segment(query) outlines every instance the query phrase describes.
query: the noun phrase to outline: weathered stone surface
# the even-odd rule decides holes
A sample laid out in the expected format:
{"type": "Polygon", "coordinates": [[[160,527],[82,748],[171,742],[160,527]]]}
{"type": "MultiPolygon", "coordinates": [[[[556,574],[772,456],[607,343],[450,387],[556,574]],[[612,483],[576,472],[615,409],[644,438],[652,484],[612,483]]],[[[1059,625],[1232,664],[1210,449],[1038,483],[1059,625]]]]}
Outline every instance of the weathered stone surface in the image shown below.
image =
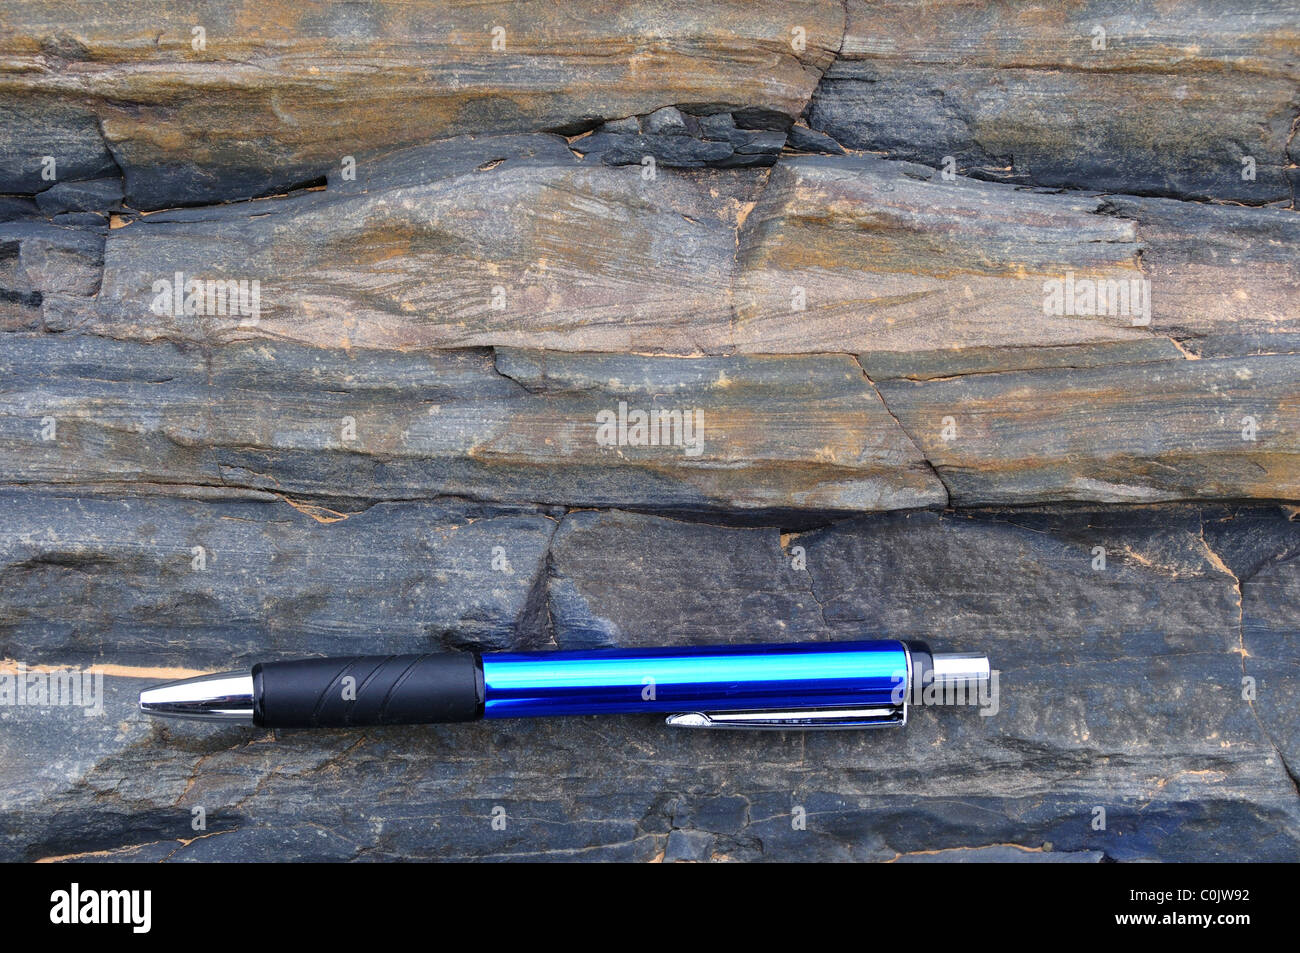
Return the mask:
{"type": "MultiPolygon", "coordinates": [[[[1249,527],[1256,558],[1295,531],[1281,511],[1154,507],[1123,511],[882,515],[857,519],[780,539],[773,528],[738,529],[615,513],[576,512],[562,519],[547,561],[545,594],[558,645],[591,644],[591,609],[607,621],[600,638],[620,644],[726,642],[782,637],[766,615],[780,610],[816,638],[927,637],[939,648],[987,648],[1000,674],[999,710],[985,717],[972,707],[917,711],[902,731],[785,734],[669,731],[657,717],[583,718],[329,732],[265,732],[144,720],[132,707],[150,672],[127,665],[109,671],[104,716],[86,717],[77,709],[0,708],[0,754],[8,780],[0,800],[0,855],[8,859],[291,859],[492,858],[660,860],[1293,860],[1300,851],[1300,803],[1284,761],[1242,694],[1241,615],[1236,579],[1207,541],[1228,533],[1226,515],[1249,527]],[[190,827],[195,806],[207,812],[203,837],[190,827]],[[506,830],[492,829],[495,807],[506,809],[506,830]],[[807,569],[794,569],[795,546],[804,548],[807,569]],[[1096,807],[1105,808],[1105,830],[1095,830],[1096,807]],[[711,615],[683,598],[711,601],[711,615]]],[[[238,515],[231,542],[288,537],[333,555],[324,577],[358,591],[404,569],[378,563],[364,537],[377,532],[395,553],[423,545],[428,524],[393,505],[325,525],[274,500],[210,506],[168,501],[152,512],[59,495],[62,503],[22,507],[27,515],[71,520],[68,532],[113,560],[135,558],[128,575],[101,578],[157,594],[182,591],[158,538],[138,535],[149,523],[171,528],[238,515]]],[[[187,664],[192,645],[130,628],[140,603],[71,589],[68,606],[121,636],[69,661],[114,664],[148,655],[156,665],[187,664]]],[[[40,597],[41,579],[13,574],[0,590],[1,634],[12,641],[14,609],[40,597]]],[[[247,616],[210,635],[210,649],[238,656],[263,635],[247,616]]],[[[386,620],[395,632],[417,632],[432,609],[424,599],[394,599],[386,620]]],[[[263,599],[288,601],[303,590],[302,573],[264,572],[263,599]]],[[[65,559],[79,550],[37,532],[22,557],[65,559]]],[[[1280,729],[1294,731],[1295,711],[1266,677],[1256,707],[1273,697],[1280,729]]],[[[222,598],[239,599],[237,577],[213,567],[207,581],[222,598]]],[[[288,642],[265,650],[292,653],[288,642]]]]}
{"type": "Polygon", "coordinates": [[[1149,330],[1177,338],[1186,350],[1204,357],[1300,352],[1300,215],[1286,209],[1253,209],[1155,199],[1115,197],[1106,200],[1107,212],[1135,222],[1143,243],[1142,268],[1151,285],[1152,318],[1149,330]]]}
{"type": "Polygon", "coordinates": [[[787,145],[793,152],[812,153],[821,153],[841,155],[845,153],[844,149],[830,137],[820,132],[813,130],[802,124],[794,124],[788,132],[787,145]]]}
{"type": "Polygon", "coordinates": [[[823,512],[907,508],[945,503],[943,487],[850,357],[681,359],[517,351],[483,352],[326,351],[284,344],[231,345],[208,353],[178,346],[43,335],[11,335],[0,359],[7,390],[0,397],[0,482],[67,484],[137,482],[259,489],[294,494],[379,500],[455,495],[508,503],[534,502],[690,511],[823,512]],[[635,413],[677,413],[654,434],[635,431],[635,413]]]}
{"type": "Polygon", "coordinates": [[[82,310],[99,290],[102,277],[105,222],[99,219],[96,225],[81,222],[70,228],[44,218],[36,210],[10,208],[7,216],[0,214],[0,331],[62,329],[58,316],[61,305],[69,301],[75,309],[82,310]]]}
{"type": "Polygon", "coordinates": [[[34,0],[6,4],[0,36],[0,130],[0,192],[42,191],[41,156],[55,155],[62,179],[94,179],[119,167],[125,173],[127,200],[140,209],[262,195],[324,176],[349,155],[359,157],[462,133],[581,130],[604,119],[646,113],[677,103],[761,108],[793,116],[801,112],[842,38],[845,11],[839,0],[782,0],[758,8],[738,1],[683,8],[653,4],[468,3],[457,0],[359,5],[340,1],[289,9],[241,0],[213,3],[196,12],[156,0],[133,0],[110,9],[84,2],[55,6],[34,0]],[[796,26],[803,29],[801,49],[792,41],[796,26]],[[200,49],[193,28],[205,30],[200,49]]]}
{"type": "Polygon", "coordinates": [[[329,190],[259,202],[159,213],[109,232],[103,290],[76,317],[79,327],[113,336],[218,342],[254,337],[296,340],[322,347],[443,348],[489,344],[577,350],[718,353],[729,340],[735,220],[751,185],[742,177],[728,184],[735,197],[719,193],[712,179],[695,180],[665,171],[647,183],[636,170],[581,165],[558,136],[459,139],[358,165],[355,180],[331,179],[329,190]],[[177,314],[174,307],[156,307],[155,281],[177,282],[193,279],[259,281],[259,308],[253,317],[228,305],[220,314],[177,314]]]}
{"type": "Polygon", "coordinates": [[[326,189],[283,198],[115,219],[129,226],[107,229],[103,217],[79,224],[17,204],[0,227],[0,252],[9,248],[8,276],[0,275],[9,327],[73,330],[121,338],[216,343],[264,338],[332,347],[403,349],[490,346],[699,355],[742,353],[856,353],[871,378],[934,377],[1046,366],[1091,366],[1204,356],[1292,352],[1300,338],[1300,219],[1294,212],[1125,197],[1036,193],[879,158],[817,155],[783,158],[773,170],[661,170],[649,181],[636,169],[580,163],[559,136],[462,137],[360,163],[355,178],[334,176],[326,189]],[[259,282],[256,312],[246,315],[229,299],[188,314],[154,283],[179,284],[194,280],[259,282]],[[1049,286],[1087,281],[1130,292],[1127,301],[1049,309],[1049,286]]]}
{"type": "MultiPolygon", "coordinates": [[[[693,464],[675,465],[675,458],[664,459],[664,447],[617,447],[617,458],[642,469],[636,485],[656,487],[665,479],[681,479],[692,488],[683,499],[698,506],[711,500],[739,515],[747,511],[875,510],[929,506],[946,502],[944,488],[853,361],[843,356],[661,359],[499,350],[496,369],[536,397],[551,402],[565,438],[552,441],[534,425],[503,431],[487,453],[504,461],[516,459],[563,462],[572,453],[588,456],[581,434],[586,422],[625,399],[631,408],[694,409],[703,423],[703,449],[693,464]]],[[[623,506],[626,490],[607,494],[588,481],[580,497],[597,505],[623,506]]],[[[608,449],[596,458],[603,463],[611,456],[608,449]]]]}
{"type": "MultiPolygon", "coordinates": [[[[21,92],[14,80],[22,75],[22,67],[15,68],[7,48],[3,53],[3,103],[0,110],[0,191],[32,194],[47,190],[56,182],[93,180],[120,172],[101,133],[99,120],[93,109],[80,104],[67,102],[59,95],[34,95],[21,92]]],[[[12,37],[10,22],[6,16],[4,37],[12,37]]]]}
{"type": "Polygon", "coordinates": [[[1079,500],[1120,503],[1188,499],[1295,499],[1300,493],[1300,362],[1293,354],[1254,357],[1169,361],[1138,365],[991,373],[925,381],[886,380],[877,384],[889,407],[942,477],[956,506],[1079,500]]]}
{"type": "Polygon", "coordinates": [[[776,528],[746,528],[679,522],[622,511],[576,511],[563,520],[552,545],[548,581],[548,601],[554,643],[564,649],[703,643],[715,640],[720,633],[743,632],[747,642],[805,641],[826,637],[825,624],[808,582],[808,573],[792,569],[789,558],[782,550],[782,536],[776,528]],[[682,571],[690,565],[700,568],[695,574],[682,571]]]}
{"type": "Polygon", "coordinates": [[[0,612],[0,656],[38,664],[90,665],[107,658],[116,664],[194,668],[248,665],[270,655],[348,654],[363,651],[379,635],[393,653],[473,645],[507,647],[537,625],[537,580],[556,521],[535,510],[500,510],[456,502],[378,503],[362,510],[338,510],[260,492],[243,499],[108,494],[92,497],[11,490],[0,495],[0,581],[9,593],[0,612]]]}
{"type": "Polygon", "coordinates": [[[1293,352],[1300,335],[1300,216],[1286,209],[1252,209],[1155,199],[1038,193],[962,177],[946,180],[937,169],[874,158],[809,156],[781,160],[739,233],[735,344],[739,351],[854,351],[871,377],[935,377],[1047,366],[1088,366],[1184,358],[1189,353],[1216,356],[1293,352]],[[1116,303],[1051,307],[1050,287],[1087,280],[1130,293],[1116,303]]]}
{"type": "Polygon", "coordinates": [[[1240,568],[1234,567],[1240,581],[1242,608],[1242,677],[1253,680],[1244,687],[1252,689],[1251,709],[1285,760],[1300,792],[1300,728],[1295,721],[1296,700],[1300,691],[1300,640],[1296,637],[1295,614],[1300,586],[1296,556],[1300,553],[1300,529],[1291,513],[1291,521],[1264,520],[1249,512],[1230,514],[1221,521],[1221,533],[1228,545],[1235,545],[1250,531],[1230,525],[1239,521],[1249,523],[1255,545],[1249,546],[1249,558],[1240,568]]]}
{"type": "Polygon", "coordinates": [[[740,351],[851,351],[869,361],[945,355],[948,373],[961,373],[981,352],[996,349],[1004,361],[1033,360],[1045,347],[1145,340],[1151,336],[1127,315],[1044,315],[1044,281],[1065,279],[1069,273],[1124,282],[1141,277],[1141,246],[1135,223],[1101,213],[1101,199],[1085,196],[1040,195],[968,179],[946,182],[935,169],[871,158],[818,156],[782,160],[740,232],[735,341],[740,351]]]}
{"type": "Polygon", "coordinates": [[[1296,416],[1297,358],[1290,354],[1071,366],[915,380],[884,377],[873,386],[853,359],[842,355],[679,358],[522,351],[334,352],[266,342],[223,346],[208,354],[180,346],[49,335],[11,335],[0,362],[9,390],[0,397],[1,480],[20,483],[89,484],[129,481],[269,490],[308,496],[382,500],[456,495],[497,502],[607,506],[801,519],[796,514],[1063,501],[1142,502],[1169,500],[1300,500],[1296,416]],[[679,414],[659,445],[634,429],[636,411],[679,414]]]}
{"type": "Polygon", "coordinates": [[[809,124],[846,146],[939,166],[948,155],[969,175],[1042,185],[1185,197],[1223,198],[1253,204],[1294,200],[1288,180],[1288,141],[1300,108],[1300,20],[1294,0],[1185,0],[1137,7],[1122,0],[1094,0],[1068,5],[1046,2],[999,4],[946,0],[850,0],[844,47],[815,94],[809,124]],[[1253,158],[1253,178],[1243,177],[1245,158],[1253,158]]]}
{"type": "Polygon", "coordinates": [[[1025,861],[1180,860],[1294,861],[1300,854],[1297,598],[1300,543],[1300,277],[1295,120],[1300,111],[1300,24],[1294,0],[1032,3],[905,0],[712,5],[327,2],[289,11],[230,0],[184,9],[150,0],[108,6],[16,0],[0,10],[0,779],[0,860],[444,859],[1025,861]],[[152,680],[323,653],[814,641],[875,636],[928,640],[939,650],[988,650],[999,675],[996,710],[919,709],[901,732],[767,734],[671,732],[655,716],[281,734],[145,720],[134,698],[152,680]],[[101,712],[11,702],[15,673],[97,665],[106,677],[101,712]],[[1049,309],[1051,286],[1074,279],[1149,289],[1150,310],[1049,309]],[[674,412],[693,425],[656,444],[638,439],[639,412],[674,412]],[[215,283],[202,308],[174,309],[176,277],[215,283]],[[242,280],[255,306],[231,308],[242,280]]]}
{"type": "Polygon", "coordinates": [[[60,182],[37,194],[36,201],[41,211],[51,216],[69,212],[103,212],[120,210],[122,197],[122,179],[115,177],[82,181],[60,182]]]}

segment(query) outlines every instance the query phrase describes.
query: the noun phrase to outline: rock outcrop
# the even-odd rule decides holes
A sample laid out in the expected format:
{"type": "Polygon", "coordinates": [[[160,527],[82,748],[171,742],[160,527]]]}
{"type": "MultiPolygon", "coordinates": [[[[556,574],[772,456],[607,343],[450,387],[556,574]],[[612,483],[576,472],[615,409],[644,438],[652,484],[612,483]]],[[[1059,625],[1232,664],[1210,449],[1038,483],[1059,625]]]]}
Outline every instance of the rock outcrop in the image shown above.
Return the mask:
{"type": "Polygon", "coordinates": [[[149,0],[116,5],[15,0],[0,11],[0,778],[0,859],[121,860],[487,858],[655,860],[1295,860],[1300,849],[1297,597],[1300,578],[1300,215],[1295,204],[1300,31],[1295,0],[993,4],[974,0],[784,0],[763,4],[324,3],[298,8],[217,0],[192,10],[149,0]],[[282,733],[146,721],[134,697],[150,681],[304,655],[805,641],[875,636],[988,652],[1000,677],[994,707],[916,711],[903,732],[674,733],[653,717],[282,733]],[[15,680],[69,670],[102,675],[102,691],[79,707],[18,700],[15,680]]]}

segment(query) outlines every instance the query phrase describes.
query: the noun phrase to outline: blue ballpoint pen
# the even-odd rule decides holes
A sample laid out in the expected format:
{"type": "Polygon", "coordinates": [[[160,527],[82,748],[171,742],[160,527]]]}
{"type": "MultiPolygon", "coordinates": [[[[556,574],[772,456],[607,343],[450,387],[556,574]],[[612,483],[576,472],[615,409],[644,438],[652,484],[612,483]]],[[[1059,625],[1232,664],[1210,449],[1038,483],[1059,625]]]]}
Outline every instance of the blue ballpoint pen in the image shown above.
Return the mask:
{"type": "Polygon", "coordinates": [[[921,700],[923,686],[959,688],[971,696],[989,686],[989,658],[977,653],[932,653],[923,643],[888,640],[815,643],[479,654],[471,652],[308,659],[256,664],[251,671],[206,675],[157,686],[140,693],[140,710],[158,716],[241,723],[269,728],[325,727],[452,722],[519,717],[606,714],[668,713],[667,724],[683,727],[774,729],[861,728],[905,724],[910,701],[921,700]]]}

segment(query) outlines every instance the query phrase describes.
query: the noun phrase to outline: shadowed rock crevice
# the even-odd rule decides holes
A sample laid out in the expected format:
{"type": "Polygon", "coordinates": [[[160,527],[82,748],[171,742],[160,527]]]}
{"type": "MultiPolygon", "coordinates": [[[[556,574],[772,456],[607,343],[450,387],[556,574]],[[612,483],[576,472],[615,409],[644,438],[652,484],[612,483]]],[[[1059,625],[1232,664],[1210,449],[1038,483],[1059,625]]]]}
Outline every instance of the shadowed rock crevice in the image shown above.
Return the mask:
{"type": "Polygon", "coordinates": [[[689,168],[704,167],[725,168],[773,165],[785,146],[790,117],[783,114],[756,111],[693,113],[669,106],[643,117],[629,117],[602,124],[589,135],[570,142],[571,149],[583,157],[609,165],[637,165],[647,167],[647,157],[666,167],[689,168]]]}

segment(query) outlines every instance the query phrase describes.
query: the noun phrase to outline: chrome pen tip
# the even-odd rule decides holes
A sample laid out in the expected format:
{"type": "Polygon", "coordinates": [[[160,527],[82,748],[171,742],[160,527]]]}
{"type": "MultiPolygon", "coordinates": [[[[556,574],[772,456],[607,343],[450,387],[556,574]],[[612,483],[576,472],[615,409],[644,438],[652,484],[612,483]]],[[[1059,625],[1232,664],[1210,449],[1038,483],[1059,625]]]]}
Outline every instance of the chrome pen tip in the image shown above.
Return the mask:
{"type": "Polygon", "coordinates": [[[991,667],[988,656],[982,653],[935,653],[932,657],[932,667],[934,681],[940,684],[977,683],[990,681],[991,667]]]}
{"type": "Polygon", "coordinates": [[[166,683],[141,691],[139,698],[139,710],[153,716],[254,725],[254,692],[252,675],[246,672],[226,672],[195,677],[166,683]]]}

